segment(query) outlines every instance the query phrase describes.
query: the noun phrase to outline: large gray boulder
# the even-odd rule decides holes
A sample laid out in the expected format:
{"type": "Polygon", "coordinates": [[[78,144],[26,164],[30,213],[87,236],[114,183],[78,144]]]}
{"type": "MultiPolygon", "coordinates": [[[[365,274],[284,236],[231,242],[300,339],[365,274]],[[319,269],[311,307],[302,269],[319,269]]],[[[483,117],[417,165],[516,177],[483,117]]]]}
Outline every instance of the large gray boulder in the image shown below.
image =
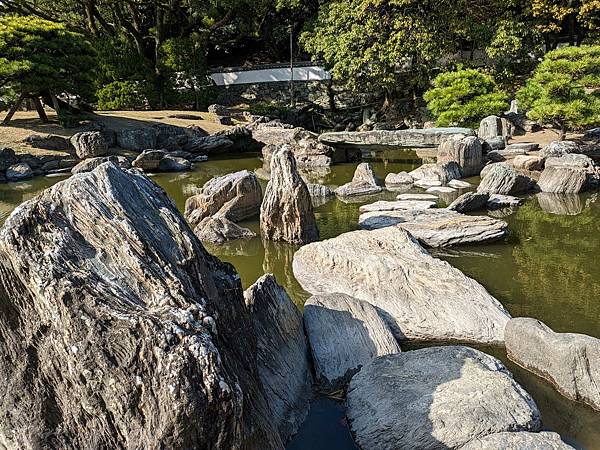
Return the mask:
{"type": "Polygon", "coordinates": [[[511,124],[507,119],[492,115],[483,119],[480,123],[479,129],[477,134],[479,138],[485,141],[500,137],[505,138],[511,137],[513,134],[513,128],[511,124]]]}
{"type": "Polygon", "coordinates": [[[304,330],[302,315],[288,295],[283,287],[279,285],[272,274],[265,274],[244,292],[245,302],[250,312],[257,340],[257,358],[258,374],[265,388],[265,393],[274,422],[284,442],[297,432],[308,413],[311,396],[312,380],[309,358],[309,351],[304,330]]]}
{"type": "Polygon", "coordinates": [[[506,431],[475,438],[460,449],[463,450],[570,450],[574,448],[563,442],[557,433],[549,432],[534,432],[522,431],[516,432],[506,431]]]}
{"type": "Polygon", "coordinates": [[[577,142],[571,141],[563,140],[565,141],[553,141],[545,146],[541,149],[539,155],[544,158],[555,157],[560,157],[572,153],[581,153],[581,147],[577,142]]]}
{"type": "Polygon", "coordinates": [[[123,156],[111,155],[109,156],[92,158],[86,159],[80,162],[71,169],[71,173],[74,174],[90,172],[102,164],[109,162],[113,162],[118,166],[124,169],[131,168],[131,164],[127,158],[123,156]]]}
{"type": "Polygon", "coordinates": [[[207,155],[218,154],[226,152],[229,149],[234,146],[234,141],[226,135],[222,135],[216,134],[217,135],[203,136],[197,136],[189,139],[182,148],[185,151],[193,153],[199,153],[207,155]]]}
{"type": "Polygon", "coordinates": [[[325,389],[334,390],[342,388],[359,369],[377,356],[401,352],[400,347],[388,327],[378,314],[376,308],[369,303],[344,294],[334,293],[333,294],[315,295],[308,299],[304,306],[304,319],[314,363],[317,380],[325,389]]]}
{"type": "Polygon", "coordinates": [[[518,172],[513,168],[507,164],[503,163],[497,163],[486,167],[486,171],[482,173],[482,179],[476,191],[481,193],[513,195],[526,192],[530,190],[535,186],[535,182],[530,178],[518,172]]]}
{"type": "Polygon", "coordinates": [[[508,234],[508,226],[506,222],[487,216],[466,215],[449,209],[399,209],[390,211],[377,211],[362,213],[359,217],[359,226],[364,229],[371,230],[394,226],[400,227],[408,231],[426,247],[446,247],[456,245],[472,244],[488,242],[500,239],[508,234]]]}
{"type": "Polygon", "coordinates": [[[375,175],[372,167],[370,163],[360,163],[355,170],[352,181],[341,186],[335,190],[335,194],[341,197],[351,197],[363,195],[369,195],[381,192],[383,190],[381,186],[379,186],[379,181],[375,175]]]}
{"type": "Polygon", "coordinates": [[[438,148],[437,155],[437,160],[438,164],[448,163],[453,161],[458,164],[462,177],[468,177],[478,175],[480,172],[483,164],[482,147],[480,140],[473,136],[466,137],[459,135],[445,140],[438,148]]]}
{"type": "Polygon", "coordinates": [[[435,148],[449,137],[458,134],[466,136],[473,136],[475,131],[469,128],[450,127],[448,128],[408,129],[404,130],[378,130],[358,132],[348,132],[350,131],[322,133],[319,137],[319,141],[328,145],[337,146],[357,146],[361,148],[373,148],[377,149],[388,148],[435,148]]]}
{"type": "Polygon", "coordinates": [[[538,181],[538,185],[542,192],[554,193],[571,194],[579,193],[588,187],[588,180],[594,173],[594,164],[590,157],[580,154],[566,154],[560,157],[551,157],[546,160],[544,170],[538,181]]]}
{"type": "Polygon", "coordinates": [[[119,147],[123,149],[141,152],[148,149],[155,149],[157,144],[157,133],[156,129],[149,127],[144,128],[130,129],[123,129],[116,132],[116,142],[119,147]]]}
{"type": "Polygon", "coordinates": [[[247,170],[243,170],[214,178],[206,182],[199,193],[187,199],[185,206],[185,216],[189,223],[195,226],[207,217],[217,215],[228,219],[233,222],[237,222],[259,216],[262,199],[262,189],[255,174],[247,170]]]}
{"type": "Polygon", "coordinates": [[[397,338],[429,341],[444,340],[454,340],[474,342],[503,342],[504,328],[510,317],[502,305],[479,284],[448,264],[429,255],[407,231],[397,227],[388,227],[373,231],[360,230],[343,234],[335,238],[307,245],[299,249],[294,256],[292,267],[297,280],[304,289],[313,294],[343,293],[368,302],[375,306],[397,338]]]}
{"type": "Polygon", "coordinates": [[[512,377],[510,373],[499,360],[477,350],[461,346],[445,346],[428,348],[379,357],[363,368],[351,381],[347,396],[347,412],[350,428],[360,448],[373,450],[420,449],[457,449],[473,440],[490,434],[507,431],[538,431],[541,427],[540,413],[533,399],[512,377]]]}
{"type": "Polygon", "coordinates": [[[0,334],[0,351],[4,358],[0,367],[1,415],[0,440],[7,448],[204,448],[209,441],[225,448],[282,448],[282,443],[276,430],[258,375],[255,334],[245,305],[239,276],[229,264],[224,264],[206,252],[164,191],[138,171],[126,172],[109,162],[88,173],[79,174],[53,186],[15,210],[0,231],[0,334]]]}
{"type": "Polygon", "coordinates": [[[82,132],[74,134],[70,139],[71,144],[75,150],[76,155],[81,159],[93,158],[106,155],[108,151],[108,145],[103,134],[99,131],[91,131],[87,132],[82,132]]]}
{"type": "Polygon", "coordinates": [[[414,181],[411,175],[406,172],[401,172],[397,173],[390,173],[386,175],[385,180],[385,186],[389,188],[409,186],[412,185],[413,181],[414,181]]]}
{"type": "Polygon", "coordinates": [[[189,170],[191,167],[191,162],[183,158],[173,156],[162,150],[145,150],[131,163],[133,167],[137,168],[145,172],[177,172],[189,170]]]}
{"type": "Polygon", "coordinates": [[[571,333],[556,333],[540,321],[530,318],[516,318],[509,322],[506,329],[506,350],[510,359],[525,368],[548,380],[564,395],[570,399],[588,404],[595,409],[600,410],[600,340],[586,335],[571,333]]]}
{"type": "Polygon", "coordinates": [[[317,240],[319,235],[310,194],[297,169],[295,158],[288,146],[284,145],[274,153],[271,163],[271,178],[266,188],[264,198],[260,210],[260,217],[261,233],[266,240],[285,241],[294,244],[304,244],[317,240]]]}
{"type": "Polygon", "coordinates": [[[486,208],[489,198],[489,194],[485,193],[471,192],[466,193],[461,195],[448,206],[448,209],[455,211],[459,213],[465,213],[482,210],[486,208]]]}
{"type": "Polygon", "coordinates": [[[249,229],[239,226],[223,216],[215,215],[217,216],[206,217],[195,227],[194,232],[197,237],[204,243],[218,244],[223,244],[227,241],[231,240],[246,239],[252,239],[258,235],[249,229]]]}

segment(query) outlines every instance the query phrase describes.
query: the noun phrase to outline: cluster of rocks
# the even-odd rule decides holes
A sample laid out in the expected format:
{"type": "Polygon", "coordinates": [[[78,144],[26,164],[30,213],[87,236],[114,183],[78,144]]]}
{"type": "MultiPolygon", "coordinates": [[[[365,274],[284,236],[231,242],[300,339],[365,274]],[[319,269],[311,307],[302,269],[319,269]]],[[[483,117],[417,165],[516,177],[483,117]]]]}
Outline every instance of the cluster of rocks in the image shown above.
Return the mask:
{"type": "Polygon", "coordinates": [[[22,153],[16,154],[14,150],[8,147],[0,148],[0,182],[16,182],[30,179],[37,176],[48,175],[61,174],[70,172],[71,168],[77,164],[78,160],[67,155],[63,156],[45,155],[34,155],[27,153],[22,153]]]}

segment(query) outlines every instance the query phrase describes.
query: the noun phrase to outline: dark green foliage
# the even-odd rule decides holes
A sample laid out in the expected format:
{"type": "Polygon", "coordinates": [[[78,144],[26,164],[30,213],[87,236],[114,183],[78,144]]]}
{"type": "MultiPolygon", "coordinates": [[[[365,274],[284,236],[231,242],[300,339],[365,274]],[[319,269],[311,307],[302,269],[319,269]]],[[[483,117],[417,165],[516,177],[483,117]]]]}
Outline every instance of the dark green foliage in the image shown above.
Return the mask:
{"type": "Polygon", "coordinates": [[[543,124],[550,124],[559,129],[563,135],[565,131],[579,129],[600,123],[600,95],[598,91],[600,87],[600,46],[584,46],[580,47],[564,47],[547,53],[523,89],[518,92],[517,98],[521,106],[528,110],[528,117],[543,124]]]}
{"type": "Polygon", "coordinates": [[[142,109],[146,107],[148,102],[141,82],[127,81],[116,81],[106,85],[97,91],[98,105],[98,110],[131,110],[142,109]]]}
{"type": "Polygon", "coordinates": [[[34,94],[51,93],[56,94],[67,93],[85,98],[89,98],[93,92],[95,53],[91,45],[81,34],[70,32],[62,25],[31,16],[5,16],[0,19],[0,87],[9,87],[19,93],[34,94]]]}
{"type": "Polygon", "coordinates": [[[424,98],[427,102],[427,107],[434,116],[438,126],[464,126],[477,127],[482,118],[491,115],[499,115],[509,107],[508,96],[498,88],[492,77],[475,69],[464,69],[456,71],[440,73],[433,81],[433,88],[425,93],[424,98]]]}

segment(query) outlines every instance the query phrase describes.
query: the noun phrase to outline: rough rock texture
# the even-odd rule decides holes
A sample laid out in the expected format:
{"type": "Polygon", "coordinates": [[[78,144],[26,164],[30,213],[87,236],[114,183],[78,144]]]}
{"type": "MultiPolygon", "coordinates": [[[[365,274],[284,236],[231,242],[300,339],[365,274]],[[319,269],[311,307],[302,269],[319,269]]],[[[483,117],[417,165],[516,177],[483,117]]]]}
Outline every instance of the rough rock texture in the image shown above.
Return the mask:
{"type": "Polygon", "coordinates": [[[136,151],[143,151],[149,149],[155,149],[157,144],[157,133],[156,129],[149,127],[144,128],[132,129],[125,129],[117,131],[116,138],[117,145],[121,148],[136,151]]]}
{"type": "Polygon", "coordinates": [[[191,162],[185,159],[169,155],[167,152],[160,150],[145,150],[132,162],[132,166],[146,172],[176,172],[188,170],[191,168],[191,162]]]}
{"type": "Polygon", "coordinates": [[[259,216],[262,199],[262,190],[256,175],[248,170],[244,170],[211,179],[204,185],[199,193],[187,199],[185,206],[185,218],[193,225],[199,224],[204,218],[215,215],[219,215],[232,221],[237,222],[259,216]]]}
{"type": "Polygon", "coordinates": [[[246,304],[251,313],[257,341],[257,358],[258,372],[265,389],[266,396],[274,422],[284,442],[295,433],[304,421],[309,409],[309,402],[311,398],[312,378],[309,359],[309,352],[301,314],[282,286],[279,285],[272,274],[265,274],[244,292],[246,304]]]}
{"type": "Polygon", "coordinates": [[[499,360],[472,348],[457,346],[428,348],[379,357],[366,366],[352,379],[347,396],[347,415],[350,427],[360,448],[375,450],[460,448],[472,440],[490,434],[506,431],[538,431],[541,427],[540,413],[533,399],[512,377],[510,373],[499,360]]]}
{"type": "Polygon", "coordinates": [[[516,155],[522,153],[526,153],[538,150],[539,148],[539,143],[515,143],[506,146],[504,150],[506,154],[512,154],[516,155]]]}
{"type": "Polygon", "coordinates": [[[428,148],[435,148],[450,136],[458,134],[469,136],[474,135],[474,130],[467,128],[459,128],[452,127],[446,128],[411,129],[390,131],[384,130],[378,130],[359,132],[334,132],[324,133],[319,136],[319,141],[329,145],[356,146],[363,148],[373,147],[378,148],[398,148],[405,147],[428,148]]]}
{"type": "Polygon", "coordinates": [[[573,448],[562,441],[560,437],[557,433],[549,432],[542,432],[536,433],[524,431],[518,432],[503,432],[491,434],[484,437],[476,438],[472,440],[466,445],[460,448],[462,450],[569,450],[573,448]]]}
{"type": "Polygon", "coordinates": [[[580,145],[573,141],[568,141],[554,141],[550,143],[543,147],[540,151],[540,156],[545,158],[552,157],[560,157],[566,154],[575,153],[580,153],[580,145]]]}
{"type": "Polygon", "coordinates": [[[432,247],[445,247],[456,245],[470,244],[487,242],[499,239],[507,235],[509,226],[503,221],[485,216],[474,216],[462,214],[448,209],[427,209],[425,210],[404,210],[367,212],[360,215],[358,224],[362,228],[372,230],[396,225],[408,231],[425,246],[432,247]]]}
{"type": "Polygon", "coordinates": [[[504,163],[489,165],[484,175],[482,172],[482,179],[477,189],[478,193],[501,194],[513,195],[529,191],[535,184],[532,179],[515,171],[512,167],[504,163]]]}
{"type": "Polygon", "coordinates": [[[478,211],[486,208],[489,198],[489,194],[485,193],[471,192],[467,192],[459,197],[451,203],[448,207],[448,209],[461,213],[465,213],[469,212],[478,211]]]}
{"type": "Polygon", "coordinates": [[[312,198],[326,198],[334,196],[335,194],[332,189],[325,185],[309,183],[307,186],[309,193],[312,198]]]}
{"type": "Polygon", "coordinates": [[[541,156],[529,155],[519,155],[514,158],[513,162],[513,166],[517,169],[521,169],[531,171],[540,171],[544,169],[545,158],[541,156]]]}
{"type": "Polygon", "coordinates": [[[522,199],[517,197],[497,194],[493,194],[489,196],[487,204],[488,209],[494,210],[509,207],[515,207],[520,205],[525,201],[522,199]]]}
{"type": "Polygon", "coordinates": [[[546,166],[539,179],[538,184],[542,192],[570,194],[578,193],[584,190],[588,187],[588,180],[594,172],[593,166],[593,162],[589,157],[579,154],[565,154],[564,156],[558,157],[551,157],[546,160],[546,166]]]}
{"type": "Polygon", "coordinates": [[[435,164],[424,164],[419,167],[408,173],[413,179],[418,181],[423,180],[429,180],[440,181],[440,176],[439,167],[435,164]]]}
{"type": "Polygon", "coordinates": [[[63,151],[71,151],[73,150],[71,145],[69,139],[62,136],[49,134],[40,135],[38,134],[34,134],[27,136],[24,140],[24,142],[32,147],[50,150],[63,151]]]}
{"type": "Polygon", "coordinates": [[[427,209],[432,208],[436,206],[436,202],[427,200],[400,200],[396,201],[378,201],[370,204],[359,206],[359,212],[387,211],[404,210],[427,209]]]}
{"type": "Polygon", "coordinates": [[[17,160],[14,150],[10,148],[6,147],[2,147],[0,150],[0,172],[4,172],[7,168],[15,164],[17,160]]]}
{"type": "Polygon", "coordinates": [[[88,132],[82,132],[74,134],[70,139],[71,144],[75,150],[76,155],[81,159],[93,158],[106,155],[108,151],[108,145],[104,138],[103,134],[99,131],[90,131],[88,132]]]}
{"type": "Polygon", "coordinates": [[[131,167],[131,164],[127,158],[120,156],[111,155],[111,156],[91,158],[82,161],[75,166],[71,169],[71,173],[73,174],[89,172],[93,170],[97,167],[104,163],[108,162],[112,162],[123,169],[127,169],[131,167]]]}
{"type": "Polygon", "coordinates": [[[216,244],[222,244],[229,240],[244,239],[252,239],[258,235],[249,229],[239,226],[225,217],[218,216],[206,217],[195,227],[194,232],[201,241],[216,244]]]}
{"type": "Polygon", "coordinates": [[[342,388],[359,369],[376,357],[392,353],[399,353],[401,349],[388,327],[371,304],[343,294],[335,294],[317,295],[308,299],[304,306],[304,319],[314,363],[317,380],[325,389],[334,390],[342,388]]]}
{"type": "Polygon", "coordinates": [[[0,372],[2,426],[0,440],[8,448],[206,448],[208,443],[224,448],[282,448],[282,444],[273,425],[256,366],[256,340],[244,301],[238,273],[206,252],[164,191],[137,171],[125,172],[109,162],[88,173],[78,174],[56,185],[16,209],[0,231],[0,349],[3,356],[0,372]]]}
{"type": "Polygon", "coordinates": [[[517,318],[510,321],[506,328],[506,348],[508,356],[511,360],[551,382],[562,394],[573,400],[586,403],[596,410],[600,410],[600,340],[586,335],[570,333],[555,333],[548,327],[538,320],[530,318],[517,318]]]}
{"type": "Polygon", "coordinates": [[[294,256],[293,265],[294,275],[302,287],[312,294],[343,293],[368,302],[376,307],[396,337],[421,340],[458,340],[476,342],[502,342],[506,323],[510,317],[502,305],[479,284],[448,264],[429,255],[409,233],[398,227],[388,227],[373,231],[361,230],[343,234],[335,238],[307,245],[299,249],[294,256]]]}
{"type": "Polygon", "coordinates": [[[33,178],[34,174],[30,166],[26,163],[17,163],[7,168],[5,174],[6,180],[9,181],[15,182],[33,178]]]}
{"type": "Polygon", "coordinates": [[[411,185],[414,181],[411,175],[406,172],[401,172],[399,173],[390,173],[386,175],[385,179],[385,183],[386,187],[393,187],[411,185]]]}
{"type": "Polygon", "coordinates": [[[504,138],[511,137],[513,134],[512,126],[508,120],[494,115],[492,115],[485,118],[480,122],[480,126],[477,134],[479,138],[487,141],[488,140],[500,137],[504,138]]]}
{"type": "Polygon", "coordinates": [[[235,144],[232,139],[225,135],[212,135],[208,136],[199,136],[189,139],[183,147],[182,150],[193,153],[212,154],[217,154],[225,152],[235,144]]]}
{"type": "Polygon", "coordinates": [[[459,135],[445,140],[438,148],[437,155],[437,161],[439,165],[453,161],[458,164],[461,176],[456,178],[478,175],[483,165],[482,146],[480,140],[473,136],[466,137],[459,135]]]}
{"type": "Polygon", "coordinates": [[[438,163],[437,168],[439,172],[439,179],[442,184],[446,184],[450,181],[460,179],[462,176],[460,168],[456,161],[448,161],[450,162],[438,163]]]}
{"type": "Polygon", "coordinates": [[[382,187],[378,185],[378,180],[373,171],[373,169],[370,163],[360,163],[355,170],[352,181],[341,186],[335,190],[336,195],[343,197],[350,197],[354,196],[374,194],[382,191],[382,187]]]}
{"type": "Polygon", "coordinates": [[[333,163],[334,150],[333,148],[318,141],[318,135],[299,127],[295,128],[285,128],[262,125],[252,132],[253,139],[266,144],[262,151],[264,160],[266,165],[270,165],[270,161],[273,153],[280,145],[288,145],[296,160],[298,166],[312,167],[329,166],[333,163]]]}
{"type": "Polygon", "coordinates": [[[262,236],[269,240],[284,241],[295,244],[304,244],[317,240],[319,235],[310,195],[305,183],[299,175],[294,157],[288,146],[284,145],[274,153],[271,163],[271,178],[266,188],[264,198],[260,210],[260,222],[262,236]]]}

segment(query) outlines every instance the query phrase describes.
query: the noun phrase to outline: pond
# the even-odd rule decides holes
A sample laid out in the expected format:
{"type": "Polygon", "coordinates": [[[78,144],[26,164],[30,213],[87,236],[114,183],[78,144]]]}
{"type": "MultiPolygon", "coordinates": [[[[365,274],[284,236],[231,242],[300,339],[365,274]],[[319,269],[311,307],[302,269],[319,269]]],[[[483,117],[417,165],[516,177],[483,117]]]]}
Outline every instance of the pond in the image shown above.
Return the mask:
{"type": "MultiPolygon", "coordinates": [[[[447,261],[481,283],[515,316],[526,316],[540,319],[556,331],[584,333],[600,338],[600,265],[595,260],[599,252],[600,218],[600,200],[597,192],[574,196],[534,195],[527,198],[524,205],[514,210],[491,213],[509,223],[510,234],[505,240],[490,244],[431,251],[434,255],[447,261]]],[[[541,411],[545,428],[558,432],[570,444],[578,448],[600,450],[600,414],[585,406],[569,401],[557,393],[550,384],[509,362],[502,348],[480,348],[504,361],[515,377],[535,399],[541,411]]],[[[238,268],[245,289],[265,272],[272,272],[300,308],[309,296],[294,279],[291,264],[296,247],[278,243],[263,243],[259,237],[249,241],[232,242],[220,247],[208,246],[209,251],[238,268]]],[[[289,445],[288,449],[355,449],[345,423],[343,405],[337,400],[317,395],[306,423],[289,445]]],[[[186,198],[212,177],[244,169],[253,170],[262,168],[262,161],[255,155],[246,154],[197,164],[194,172],[156,175],[151,178],[163,187],[179,209],[183,211],[186,198]]],[[[346,203],[335,199],[314,208],[322,239],[326,239],[357,228],[359,205],[379,199],[393,199],[397,193],[387,192],[364,200],[360,203],[346,203]]],[[[15,207],[62,178],[39,178],[31,181],[0,186],[0,224],[15,207]]],[[[377,153],[372,161],[376,174],[383,179],[387,173],[414,169],[422,163],[414,152],[398,153],[377,153]]],[[[356,163],[332,166],[331,171],[315,171],[305,174],[311,181],[334,185],[343,184],[352,178],[356,163]]],[[[240,224],[259,232],[258,219],[240,224]]],[[[446,206],[442,199],[439,206],[446,206]]]]}

